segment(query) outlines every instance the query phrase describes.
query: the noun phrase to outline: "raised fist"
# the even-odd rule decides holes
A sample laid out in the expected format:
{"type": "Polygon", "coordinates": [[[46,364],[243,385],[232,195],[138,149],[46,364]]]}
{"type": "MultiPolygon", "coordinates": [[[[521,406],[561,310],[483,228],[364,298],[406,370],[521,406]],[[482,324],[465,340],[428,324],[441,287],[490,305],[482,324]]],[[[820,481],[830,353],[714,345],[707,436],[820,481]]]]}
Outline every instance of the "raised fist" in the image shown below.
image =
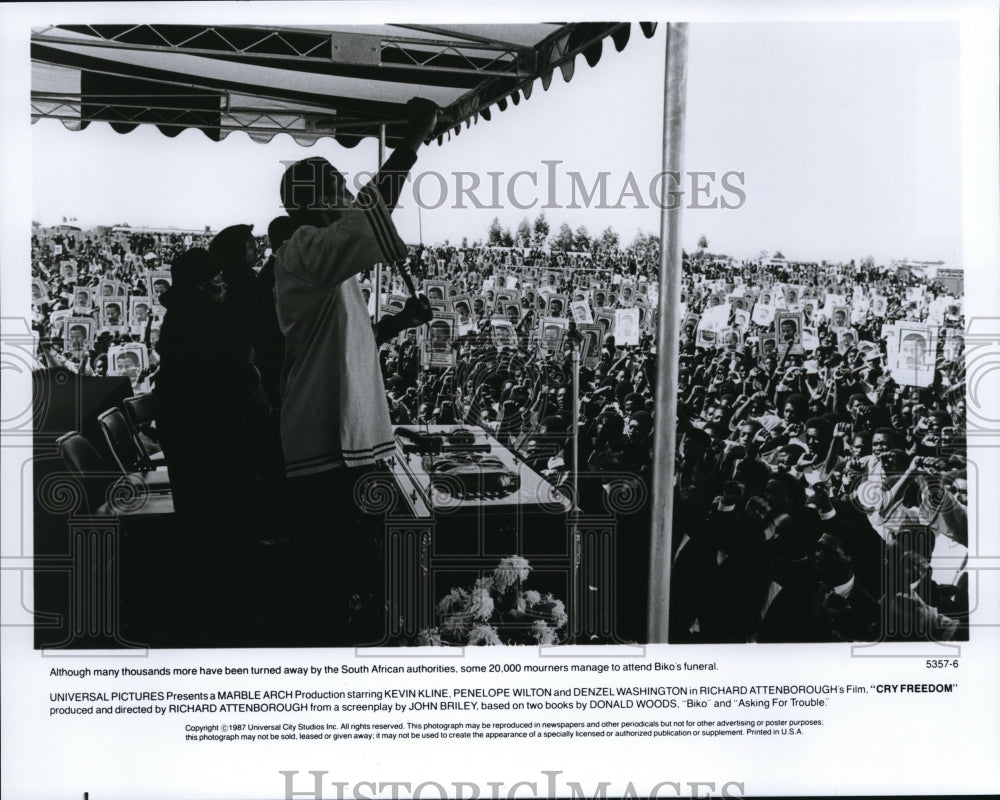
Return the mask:
{"type": "Polygon", "coordinates": [[[400,315],[406,320],[406,327],[414,327],[428,322],[433,319],[433,311],[426,296],[422,295],[408,298],[400,315]]]}
{"type": "Polygon", "coordinates": [[[438,123],[439,109],[436,103],[427,99],[414,97],[407,102],[407,112],[408,128],[412,138],[421,142],[427,140],[433,133],[438,123]]]}

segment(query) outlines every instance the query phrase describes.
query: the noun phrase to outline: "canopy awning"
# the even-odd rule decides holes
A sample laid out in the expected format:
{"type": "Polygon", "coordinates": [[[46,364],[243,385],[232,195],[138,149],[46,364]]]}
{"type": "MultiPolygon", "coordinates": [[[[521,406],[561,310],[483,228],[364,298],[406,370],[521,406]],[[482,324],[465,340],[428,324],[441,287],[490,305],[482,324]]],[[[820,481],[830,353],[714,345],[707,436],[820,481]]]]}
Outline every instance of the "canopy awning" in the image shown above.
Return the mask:
{"type": "MultiPolygon", "coordinates": [[[[32,32],[32,121],[57,118],[70,130],[82,130],[94,121],[105,121],[122,134],[149,123],[169,137],[195,127],[217,142],[238,129],[263,143],[284,132],[305,146],[328,136],[349,147],[385,128],[389,147],[401,141],[407,99],[420,96],[435,101],[443,111],[436,135],[439,142],[482,118],[530,97],[537,80],[546,91],[557,69],[568,82],[573,76],[578,54],[594,67],[609,36],[619,52],[629,43],[631,23],[588,23],[428,26],[414,25],[283,27],[177,25],[68,25],[37,28],[32,32]]],[[[647,39],[655,32],[655,23],[638,23],[647,39]]]]}

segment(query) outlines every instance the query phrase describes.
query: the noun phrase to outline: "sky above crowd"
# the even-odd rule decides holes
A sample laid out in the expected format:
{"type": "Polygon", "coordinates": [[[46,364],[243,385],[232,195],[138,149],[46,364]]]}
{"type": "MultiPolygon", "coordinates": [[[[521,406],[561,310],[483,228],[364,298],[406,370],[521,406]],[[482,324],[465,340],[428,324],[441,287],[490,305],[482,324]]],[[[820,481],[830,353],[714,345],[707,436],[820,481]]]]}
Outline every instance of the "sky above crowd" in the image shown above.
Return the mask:
{"type": "MultiPolygon", "coordinates": [[[[746,257],[779,250],[791,260],[844,260],[872,255],[881,263],[904,257],[962,264],[960,36],[958,24],[942,22],[694,23],[690,26],[686,141],[682,246],[693,250],[704,235],[711,250],[746,257]]],[[[658,232],[655,177],[661,168],[665,35],[663,25],[649,41],[636,29],[622,54],[608,46],[595,69],[579,58],[574,79],[566,84],[557,73],[547,93],[537,84],[531,98],[439,145],[424,147],[394,218],[405,241],[433,243],[483,240],[494,216],[511,229],[544,211],[553,232],[564,222],[596,234],[610,225],[627,245],[637,231],[658,232]]],[[[373,169],[378,157],[374,140],[346,150],[328,139],[304,149],[282,134],[263,146],[236,132],[218,144],[192,129],[170,140],[148,125],[122,136],[100,122],[76,134],[51,120],[31,126],[33,185],[32,217],[47,226],[74,217],[77,225],[119,224],[216,230],[233,223],[252,223],[260,235],[279,213],[278,184],[284,162],[319,154],[351,174],[373,169]]]]}

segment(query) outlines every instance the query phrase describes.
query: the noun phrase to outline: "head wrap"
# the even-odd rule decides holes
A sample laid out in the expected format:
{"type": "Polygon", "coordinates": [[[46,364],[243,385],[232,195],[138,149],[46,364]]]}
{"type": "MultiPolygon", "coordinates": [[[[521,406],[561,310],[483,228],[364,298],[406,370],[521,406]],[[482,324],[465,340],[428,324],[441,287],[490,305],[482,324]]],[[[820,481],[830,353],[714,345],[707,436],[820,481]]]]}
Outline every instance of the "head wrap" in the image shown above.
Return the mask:
{"type": "Polygon", "coordinates": [[[210,280],[221,271],[221,265],[211,257],[208,251],[202,248],[192,248],[179,256],[173,263],[171,267],[172,289],[181,293],[192,293],[199,285],[210,280]]]}
{"type": "Polygon", "coordinates": [[[246,263],[246,244],[248,239],[252,238],[252,225],[239,224],[227,227],[218,233],[210,243],[209,252],[213,260],[217,262],[229,284],[245,276],[250,270],[246,263]]]}

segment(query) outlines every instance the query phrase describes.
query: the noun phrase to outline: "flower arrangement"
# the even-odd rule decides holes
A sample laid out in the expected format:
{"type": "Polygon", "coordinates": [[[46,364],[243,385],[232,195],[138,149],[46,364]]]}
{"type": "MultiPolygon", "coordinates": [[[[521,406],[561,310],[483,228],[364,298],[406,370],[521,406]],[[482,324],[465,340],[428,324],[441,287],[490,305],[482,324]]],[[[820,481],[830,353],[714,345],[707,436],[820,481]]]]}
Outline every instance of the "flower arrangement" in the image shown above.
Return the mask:
{"type": "Polygon", "coordinates": [[[440,621],[437,627],[421,631],[416,643],[423,646],[458,645],[476,646],[530,644],[557,644],[565,639],[568,619],[564,603],[551,594],[522,588],[532,568],[525,558],[515,555],[502,559],[490,576],[479,578],[471,588],[453,588],[435,607],[440,621]]]}

